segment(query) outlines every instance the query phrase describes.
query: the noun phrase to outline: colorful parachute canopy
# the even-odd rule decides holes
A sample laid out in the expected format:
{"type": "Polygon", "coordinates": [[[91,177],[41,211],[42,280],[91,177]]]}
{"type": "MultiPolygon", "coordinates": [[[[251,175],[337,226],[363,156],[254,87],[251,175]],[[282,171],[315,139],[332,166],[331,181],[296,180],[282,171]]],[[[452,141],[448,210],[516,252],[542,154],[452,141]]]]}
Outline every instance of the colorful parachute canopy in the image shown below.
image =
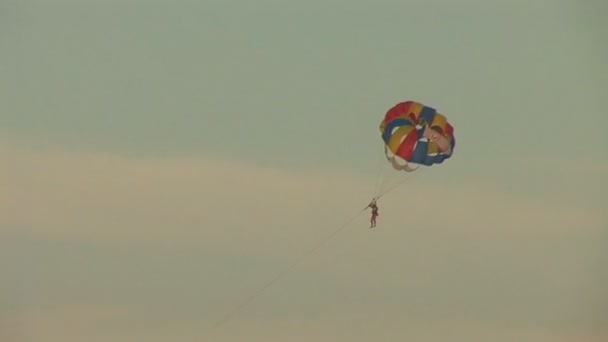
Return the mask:
{"type": "Polygon", "coordinates": [[[430,107],[414,101],[405,101],[397,104],[388,110],[379,127],[385,146],[385,152],[388,160],[392,163],[394,168],[399,170],[412,171],[416,169],[407,164],[410,163],[428,166],[441,163],[452,155],[455,145],[454,129],[447,121],[446,117],[430,107]]]}

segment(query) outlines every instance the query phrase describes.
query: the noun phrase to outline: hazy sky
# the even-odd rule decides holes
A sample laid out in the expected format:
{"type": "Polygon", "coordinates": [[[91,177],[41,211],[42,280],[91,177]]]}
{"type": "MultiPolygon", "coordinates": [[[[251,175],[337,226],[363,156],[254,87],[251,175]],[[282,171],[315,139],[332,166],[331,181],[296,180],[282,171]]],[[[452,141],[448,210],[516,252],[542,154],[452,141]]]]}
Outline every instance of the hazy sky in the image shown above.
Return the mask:
{"type": "Polygon", "coordinates": [[[340,341],[473,341],[596,342],[608,340],[608,207],[608,164],[605,99],[608,89],[608,2],[601,0],[515,0],[511,1],[451,0],[168,1],[150,0],[6,0],[0,1],[0,288],[0,341],[39,341],[262,341],[267,342],[340,341]],[[407,99],[419,100],[442,111],[455,128],[457,143],[454,156],[441,165],[421,169],[399,187],[381,199],[378,227],[370,231],[366,212],[215,331],[214,324],[357,214],[373,195],[383,154],[377,126],[388,107],[407,99]]]}

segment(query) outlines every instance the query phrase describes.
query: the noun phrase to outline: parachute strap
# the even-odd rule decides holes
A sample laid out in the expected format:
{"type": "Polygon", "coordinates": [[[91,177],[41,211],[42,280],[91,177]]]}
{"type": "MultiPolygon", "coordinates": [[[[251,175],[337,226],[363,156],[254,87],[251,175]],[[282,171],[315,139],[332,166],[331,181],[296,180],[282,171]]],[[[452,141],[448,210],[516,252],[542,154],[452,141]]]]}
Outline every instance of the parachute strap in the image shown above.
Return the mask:
{"type": "Polygon", "coordinates": [[[291,264],[286,268],[279,272],[263,286],[239,303],[240,304],[228,312],[215,323],[210,329],[213,333],[221,326],[225,324],[242,309],[263,294],[263,292],[270,288],[282,278],[291,271],[307,257],[311,256],[315,252],[320,249],[323,245],[327,243],[342,231],[349,227],[366,209],[367,207],[353,215],[350,219],[346,221],[341,225],[335,228],[332,232],[316,242],[310,249],[299,257],[291,264]]]}

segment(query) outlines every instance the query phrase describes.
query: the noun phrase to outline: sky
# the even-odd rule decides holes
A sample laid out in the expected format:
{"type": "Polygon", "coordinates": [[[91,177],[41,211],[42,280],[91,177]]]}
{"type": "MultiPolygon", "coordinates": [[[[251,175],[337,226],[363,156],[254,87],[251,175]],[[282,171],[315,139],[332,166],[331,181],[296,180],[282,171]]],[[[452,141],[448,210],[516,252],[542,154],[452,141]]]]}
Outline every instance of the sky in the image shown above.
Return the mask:
{"type": "Polygon", "coordinates": [[[565,1],[334,0],[284,1],[4,0],[0,2],[0,326],[0,340],[10,342],[53,341],[291,341],[467,341],[599,342],[608,340],[608,216],[606,212],[608,163],[605,104],[608,89],[607,2],[599,0],[565,1]],[[405,100],[416,100],[438,109],[455,128],[456,146],[453,156],[442,164],[422,168],[412,174],[392,172],[384,160],[378,126],[388,107],[405,100]],[[378,226],[370,231],[368,212],[360,212],[374,194],[382,174],[404,182],[381,198],[378,226]]]}

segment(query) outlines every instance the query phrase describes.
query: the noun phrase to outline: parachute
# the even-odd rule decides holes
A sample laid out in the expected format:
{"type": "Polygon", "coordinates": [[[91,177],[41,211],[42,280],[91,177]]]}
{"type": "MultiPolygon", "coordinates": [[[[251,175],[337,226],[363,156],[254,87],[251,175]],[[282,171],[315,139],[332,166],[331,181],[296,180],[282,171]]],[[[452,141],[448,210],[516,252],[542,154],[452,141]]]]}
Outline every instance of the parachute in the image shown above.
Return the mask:
{"type": "MultiPolygon", "coordinates": [[[[410,173],[416,171],[421,166],[430,166],[442,163],[453,155],[455,144],[454,128],[447,120],[446,116],[436,111],[436,109],[415,101],[406,101],[398,103],[389,109],[380,123],[379,128],[384,148],[384,154],[393,170],[404,171],[410,173]]],[[[379,197],[400,184],[386,188],[387,179],[383,179],[375,198],[379,197]]]]}

